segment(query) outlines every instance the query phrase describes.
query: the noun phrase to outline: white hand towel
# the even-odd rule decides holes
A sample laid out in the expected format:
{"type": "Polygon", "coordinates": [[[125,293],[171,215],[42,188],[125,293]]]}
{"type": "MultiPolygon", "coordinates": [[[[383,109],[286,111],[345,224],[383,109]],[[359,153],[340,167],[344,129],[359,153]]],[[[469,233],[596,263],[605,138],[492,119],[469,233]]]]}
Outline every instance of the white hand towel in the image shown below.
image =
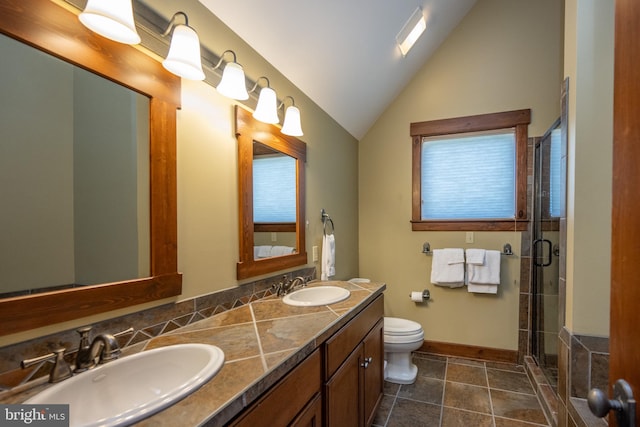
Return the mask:
{"type": "Polygon", "coordinates": [[[322,253],[321,272],[321,280],[328,280],[330,277],[335,276],[335,237],[333,234],[327,235],[325,234],[323,237],[322,253]]]}
{"type": "Polygon", "coordinates": [[[262,246],[258,246],[254,247],[254,252],[255,258],[266,258],[271,256],[271,254],[272,246],[264,245],[260,245],[262,246]]]}
{"type": "Polygon", "coordinates": [[[464,286],[464,251],[460,248],[448,248],[446,249],[437,249],[433,251],[431,277],[431,282],[436,285],[443,286],[447,286],[452,288],[464,286]]]}
{"type": "Polygon", "coordinates": [[[470,248],[465,250],[466,260],[467,264],[472,264],[483,265],[485,260],[485,250],[483,249],[470,248]]]}
{"type": "Polygon", "coordinates": [[[290,254],[294,252],[294,248],[293,247],[285,246],[273,246],[271,249],[271,256],[281,256],[290,254]]]}
{"type": "Polygon", "coordinates": [[[492,250],[486,250],[485,255],[484,264],[480,265],[474,264],[467,264],[468,272],[468,291],[476,293],[489,293],[496,294],[498,285],[500,284],[500,269],[501,255],[500,251],[492,250]]]}

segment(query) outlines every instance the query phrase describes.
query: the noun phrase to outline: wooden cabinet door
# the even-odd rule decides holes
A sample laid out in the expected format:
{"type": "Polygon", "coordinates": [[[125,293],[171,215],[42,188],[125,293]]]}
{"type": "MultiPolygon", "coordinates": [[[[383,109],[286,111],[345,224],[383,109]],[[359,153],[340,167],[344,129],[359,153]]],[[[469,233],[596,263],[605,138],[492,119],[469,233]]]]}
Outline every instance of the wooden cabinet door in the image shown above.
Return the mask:
{"type": "Polygon", "coordinates": [[[291,427],[322,427],[322,402],[321,395],[319,392],[314,399],[308,404],[300,415],[291,423],[291,427]]]}
{"type": "Polygon", "coordinates": [[[383,320],[380,320],[363,341],[363,355],[366,367],[363,367],[364,377],[363,397],[364,401],[364,422],[366,426],[370,426],[373,422],[377,408],[383,396],[383,390],[384,348],[383,325],[383,320]]]}
{"type": "Polygon", "coordinates": [[[325,409],[326,425],[329,427],[353,427],[362,426],[363,422],[361,392],[361,372],[362,354],[363,346],[359,345],[348,357],[332,377],[325,385],[325,409]]]}

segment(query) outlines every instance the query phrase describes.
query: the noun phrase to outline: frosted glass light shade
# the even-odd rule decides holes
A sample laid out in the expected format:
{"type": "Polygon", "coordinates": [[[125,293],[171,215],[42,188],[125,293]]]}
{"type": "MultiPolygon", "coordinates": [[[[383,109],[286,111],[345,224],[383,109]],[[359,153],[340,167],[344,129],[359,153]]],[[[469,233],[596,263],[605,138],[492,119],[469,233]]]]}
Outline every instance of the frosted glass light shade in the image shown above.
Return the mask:
{"type": "Polygon", "coordinates": [[[219,93],[229,98],[239,100],[245,100],[249,98],[249,95],[246,89],[246,84],[244,72],[242,67],[240,64],[233,62],[228,62],[224,69],[222,79],[216,88],[219,93]]]}
{"type": "Polygon", "coordinates": [[[88,0],[86,7],[79,15],[79,19],[81,23],[91,30],[102,36],[121,43],[130,44],[138,44],[141,40],[136,30],[133,15],[132,0],[88,0]]]}
{"type": "Polygon", "coordinates": [[[190,27],[186,25],[176,25],[173,30],[170,48],[167,57],[162,63],[165,69],[181,77],[192,80],[203,80],[205,75],[202,69],[201,61],[200,44],[197,33],[190,27]]]}
{"type": "Polygon", "coordinates": [[[286,110],[283,126],[281,130],[282,133],[287,135],[294,136],[303,136],[303,132],[301,128],[300,110],[295,106],[289,106],[286,110]]]}
{"type": "Polygon", "coordinates": [[[277,112],[277,103],[276,92],[268,86],[261,89],[256,109],[253,115],[254,118],[265,123],[274,124],[279,122],[279,118],[277,112]]]}

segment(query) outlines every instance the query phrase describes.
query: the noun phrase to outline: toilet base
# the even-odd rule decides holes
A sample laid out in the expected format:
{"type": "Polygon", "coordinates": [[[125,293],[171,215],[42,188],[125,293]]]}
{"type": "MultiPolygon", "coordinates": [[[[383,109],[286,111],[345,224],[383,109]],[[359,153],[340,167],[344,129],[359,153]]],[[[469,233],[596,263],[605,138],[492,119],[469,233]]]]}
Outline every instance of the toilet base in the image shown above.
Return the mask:
{"type": "Polygon", "coordinates": [[[411,352],[392,352],[390,353],[385,353],[386,366],[384,374],[385,378],[385,381],[397,384],[413,384],[417,377],[418,367],[412,363],[412,356],[411,352]]]}

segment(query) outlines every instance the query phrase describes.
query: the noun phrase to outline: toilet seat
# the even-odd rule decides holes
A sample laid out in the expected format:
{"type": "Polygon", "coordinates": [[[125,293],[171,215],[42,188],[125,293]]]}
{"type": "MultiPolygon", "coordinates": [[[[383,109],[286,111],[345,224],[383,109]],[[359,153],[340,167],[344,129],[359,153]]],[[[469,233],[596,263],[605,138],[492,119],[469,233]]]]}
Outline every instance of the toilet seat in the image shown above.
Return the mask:
{"type": "Polygon", "coordinates": [[[384,317],[384,334],[387,335],[401,336],[402,335],[410,335],[415,334],[422,331],[422,326],[418,323],[410,320],[398,318],[390,317],[384,317]]]}
{"type": "Polygon", "coordinates": [[[384,343],[408,343],[422,341],[424,338],[424,331],[419,323],[405,319],[389,317],[384,317],[384,343]]]}

